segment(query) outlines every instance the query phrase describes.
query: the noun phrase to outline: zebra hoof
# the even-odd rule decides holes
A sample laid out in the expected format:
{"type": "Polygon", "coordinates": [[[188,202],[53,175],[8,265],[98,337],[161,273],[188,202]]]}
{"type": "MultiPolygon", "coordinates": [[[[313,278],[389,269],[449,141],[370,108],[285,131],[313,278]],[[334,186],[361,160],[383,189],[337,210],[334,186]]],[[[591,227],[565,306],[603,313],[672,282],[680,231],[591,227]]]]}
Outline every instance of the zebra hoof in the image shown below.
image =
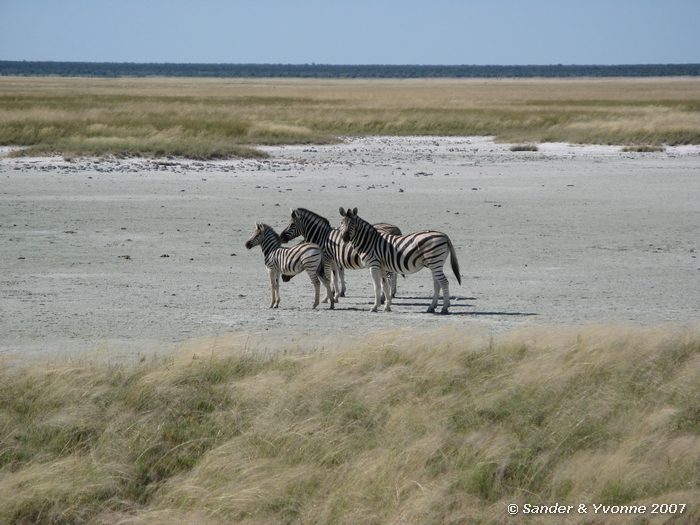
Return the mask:
{"type": "Polygon", "coordinates": [[[340,297],[346,297],[345,291],[343,290],[342,292],[341,290],[340,297]]]}
{"type": "Polygon", "coordinates": [[[440,314],[443,315],[447,315],[449,314],[448,309],[444,308],[442,310],[441,308],[440,314]]]}
{"type": "Polygon", "coordinates": [[[427,313],[435,313],[435,307],[430,306],[427,310],[427,313]]]}
{"type": "Polygon", "coordinates": [[[369,311],[373,312],[377,312],[378,310],[379,309],[375,306],[369,311]]]}
{"type": "Polygon", "coordinates": [[[384,309],[385,312],[390,312],[392,311],[390,306],[385,306],[384,309]]]}

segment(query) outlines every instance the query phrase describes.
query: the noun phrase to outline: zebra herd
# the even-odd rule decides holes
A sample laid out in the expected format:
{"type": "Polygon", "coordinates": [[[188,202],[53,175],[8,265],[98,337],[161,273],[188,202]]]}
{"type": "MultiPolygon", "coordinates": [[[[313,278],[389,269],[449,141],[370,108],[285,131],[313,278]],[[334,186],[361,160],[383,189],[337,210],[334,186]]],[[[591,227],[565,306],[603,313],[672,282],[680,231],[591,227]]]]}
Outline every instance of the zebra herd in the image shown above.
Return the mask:
{"type": "Polygon", "coordinates": [[[346,289],[344,275],[344,269],[369,268],[374,285],[375,299],[371,311],[376,312],[384,299],[384,311],[390,311],[392,299],[396,293],[396,279],[398,274],[404,275],[414,273],[425,267],[432,271],[434,290],[432,302],[427,312],[435,312],[441,288],[444,302],[440,313],[447,314],[450,304],[449,282],[443,271],[443,267],[449,254],[452,268],[459,284],[461,279],[457,257],[452,243],[447,235],[438,231],[426,230],[404,235],[398,227],[387,223],[370,224],[357,215],[357,208],[345,210],[342,206],[339,211],[342,218],[341,225],[334,229],[327,219],[305,208],[292,209],[289,225],[279,235],[268,224],[256,223],[254,234],[245,244],[248,250],[260,244],[269,275],[272,297],[270,308],[279,307],[279,280],[288,281],[295,275],[307,271],[315,290],[313,308],[318,307],[320,295],[320,283],[324,285],[327,294],[324,302],[329,302],[332,310],[340,297],[344,297],[346,289]],[[292,247],[283,247],[282,244],[302,235],[304,241],[292,247]]]}

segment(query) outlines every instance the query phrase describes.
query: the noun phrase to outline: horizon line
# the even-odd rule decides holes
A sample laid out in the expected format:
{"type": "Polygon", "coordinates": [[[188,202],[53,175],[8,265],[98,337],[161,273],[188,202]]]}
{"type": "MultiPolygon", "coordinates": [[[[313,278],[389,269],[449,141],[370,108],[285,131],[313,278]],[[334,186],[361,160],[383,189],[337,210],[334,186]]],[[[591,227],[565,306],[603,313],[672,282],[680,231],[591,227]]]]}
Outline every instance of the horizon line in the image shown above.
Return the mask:
{"type": "Polygon", "coordinates": [[[0,59],[0,63],[52,63],[59,64],[63,63],[78,64],[153,65],[224,65],[257,66],[293,66],[316,67],[442,67],[593,67],[648,66],[664,66],[668,65],[679,66],[699,66],[700,62],[670,62],[618,63],[611,64],[595,63],[539,63],[517,64],[480,64],[474,63],[470,64],[464,63],[459,64],[443,63],[328,63],[306,62],[183,62],[161,61],[121,61],[107,60],[103,61],[89,60],[45,60],[23,59],[19,60],[5,59],[0,59]]]}

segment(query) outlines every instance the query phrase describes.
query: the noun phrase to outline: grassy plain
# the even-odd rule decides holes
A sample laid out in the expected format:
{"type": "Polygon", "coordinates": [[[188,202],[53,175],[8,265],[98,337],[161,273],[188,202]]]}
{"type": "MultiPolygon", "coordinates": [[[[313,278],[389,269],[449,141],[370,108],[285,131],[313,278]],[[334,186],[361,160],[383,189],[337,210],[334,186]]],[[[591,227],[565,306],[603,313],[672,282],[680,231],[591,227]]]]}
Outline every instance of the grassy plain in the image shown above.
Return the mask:
{"type": "Polygon", "coordinates": [[[684,514],[629,517],[611,515],[527,516],[527,523],[698,523],[700,513],[700,335],[697,330],[605,328],[562,330],[537,328],[491,339],[459,332],[375,336],[359,347],[321,351],[292,349],[262,358],[239,341],[188,347],[175,357],[148,359],[133,365],[80,362],[4,367],[0,377],[0,523],[290,523],[365,524],[394,523],[449,524],[512,523],[506,512],[507,503],[687,504],[684,514]]]}
{"type": "Polygon", "coordinates": [[[642,147],[700,143],[700,78],[647,79],[550,79],[490,80],[435,79],[415,80],[185,79],[178,78],[114,79],[0,77],[0,145],[30,146],[21,155],[57,153],[68,157],[78,155],[169,155],[202,158],[264,155],[254,146],[266,144],[328,143],[342,136],[375,135],[494,135],[499,141],[529,143],[551,141],[612,144],[642,147]]]}

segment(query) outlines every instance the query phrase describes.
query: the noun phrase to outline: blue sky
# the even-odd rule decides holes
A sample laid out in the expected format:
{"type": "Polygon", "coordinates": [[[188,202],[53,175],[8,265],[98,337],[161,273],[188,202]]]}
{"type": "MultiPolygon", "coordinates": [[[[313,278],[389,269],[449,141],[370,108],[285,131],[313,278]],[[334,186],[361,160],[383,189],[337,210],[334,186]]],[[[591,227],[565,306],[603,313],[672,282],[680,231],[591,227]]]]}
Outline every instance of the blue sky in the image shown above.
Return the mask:
{"type": "Polygon", "coordinates": [[[108,61],[135,62],[390,64],[557,64],[700,63],[700,0],[464,0],[343,1],[321,0],[0,0],[0,60],[108,61]]]}

